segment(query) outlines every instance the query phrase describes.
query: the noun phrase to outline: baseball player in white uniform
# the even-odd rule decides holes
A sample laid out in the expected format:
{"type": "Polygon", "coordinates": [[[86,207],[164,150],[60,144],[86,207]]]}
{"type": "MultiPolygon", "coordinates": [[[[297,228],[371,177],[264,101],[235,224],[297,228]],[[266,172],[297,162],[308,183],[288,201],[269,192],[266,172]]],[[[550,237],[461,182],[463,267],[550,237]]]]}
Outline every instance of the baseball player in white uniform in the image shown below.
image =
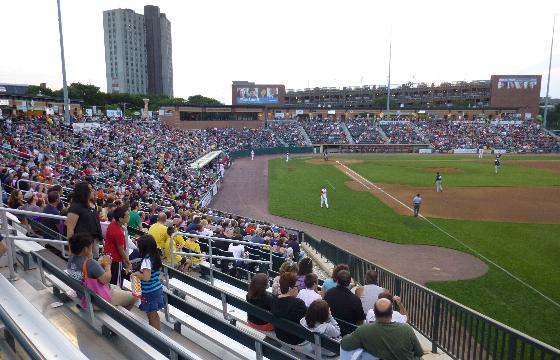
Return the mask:
{"type": "Polygon", "coordinates": [[[254,151],[252,148],[250,155],[251,153],[251,160],[254,160],[254,151]]]}
{"type": "Polygon", "coordinates": [[[289,152],[287,152],[286,155],[286,162],[290,161],[289,160],[289,152]]]}
{"type": "Polygon", "coordinates": [[[483,155],[484,151],[482,147],[480,147],[478,151],[478,158],[481,159],[483,158],[483,155]]]}
{"type": "Polygon", "coordinates": [[[321,191],[321,207],[322,209],[324,204],[328,210],[328,208],[329,208],[327,196],[327,190],[326,188],[322,188],[321,191]]]}

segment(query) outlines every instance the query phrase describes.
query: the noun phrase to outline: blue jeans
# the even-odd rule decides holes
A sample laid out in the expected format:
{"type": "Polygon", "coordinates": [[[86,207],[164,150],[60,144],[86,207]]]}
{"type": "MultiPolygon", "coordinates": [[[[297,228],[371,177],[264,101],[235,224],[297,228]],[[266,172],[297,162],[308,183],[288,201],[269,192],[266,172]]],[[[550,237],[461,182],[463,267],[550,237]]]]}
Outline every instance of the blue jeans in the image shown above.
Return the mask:
{"type": "Polygon", "coordinates": [[[361,348],[354,350],[350,351],[346,351],[341,348],[340,351],[340,355],[339,360],[378,360],[380,359],[376,357],[367,352],[363,349],[361,348]],[[355,354],[357,357],[353,358],[355,354]]]}

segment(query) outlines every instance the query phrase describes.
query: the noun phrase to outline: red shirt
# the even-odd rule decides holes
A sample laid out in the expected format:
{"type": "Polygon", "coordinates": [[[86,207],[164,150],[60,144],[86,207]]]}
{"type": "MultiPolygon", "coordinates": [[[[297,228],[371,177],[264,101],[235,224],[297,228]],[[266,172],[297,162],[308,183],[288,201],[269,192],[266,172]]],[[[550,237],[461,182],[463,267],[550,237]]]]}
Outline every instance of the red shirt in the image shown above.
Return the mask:
{"type": "Polygon", "coordinates": [[[115,220],[112,220],[107,229],[106,234],[104,250],[104,253],[111,256],[113,262],[123,262],[124,260],[121,256],[118,251],[118,246],[122,246],[126,253],[126,247],[125,234],[123,229],[117,224],[115,220]]]}

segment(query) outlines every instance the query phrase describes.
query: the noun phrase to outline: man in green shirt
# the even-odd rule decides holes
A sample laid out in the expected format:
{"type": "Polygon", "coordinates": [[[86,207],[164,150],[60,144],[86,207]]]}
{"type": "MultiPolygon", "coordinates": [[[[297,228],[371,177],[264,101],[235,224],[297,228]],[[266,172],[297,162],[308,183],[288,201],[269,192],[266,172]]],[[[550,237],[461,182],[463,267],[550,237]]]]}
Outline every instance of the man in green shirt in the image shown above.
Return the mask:
{"type": "Polygon", "coordinates": [[[423,351],[419,342],[411,327],[407,324],[391,322],[392,314],[392,305],[391,301],[385,298],[378,299],[374,306],[374,311],[376,318],[375,323],[360,326],[354,332],[343,337],[341,341],[341,360],[347,357],[349,359],[355,351],[363,351],[369,354],[362,354],[362,358],[379,358],[385,360],[412,360],[419,358],[423,355],[423,351]]]}
{"type": "Polygon", "coordinates": [[[138,212],[139,208],[139,204],[137,201],[133,201],[130,206],[131,210],[129,212],[130,219],[128,223],[128,226],[135,229],[141,229],[140,224],[141,226],[141,221],[140,216],[138,212]]]}

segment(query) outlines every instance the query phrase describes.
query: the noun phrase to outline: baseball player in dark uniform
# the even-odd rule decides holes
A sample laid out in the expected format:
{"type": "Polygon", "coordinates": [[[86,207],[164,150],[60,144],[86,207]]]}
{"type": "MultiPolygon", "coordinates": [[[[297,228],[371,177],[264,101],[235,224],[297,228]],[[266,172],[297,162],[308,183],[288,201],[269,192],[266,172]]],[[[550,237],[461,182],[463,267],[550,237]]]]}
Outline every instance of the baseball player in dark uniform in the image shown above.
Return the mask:
{"type": "Polygon", "coordinates": [[[443,191],[442,184],[442,177],[438,171],[435,178],[436,192],[441,192],[443,191]]]}
{"type": "Polygon", "coordinates": [[[494,162],[495,166],[495,173],[497,174],[499,171],[501,164],[499,156],[498,158],[497,156],[494,162]]]}

